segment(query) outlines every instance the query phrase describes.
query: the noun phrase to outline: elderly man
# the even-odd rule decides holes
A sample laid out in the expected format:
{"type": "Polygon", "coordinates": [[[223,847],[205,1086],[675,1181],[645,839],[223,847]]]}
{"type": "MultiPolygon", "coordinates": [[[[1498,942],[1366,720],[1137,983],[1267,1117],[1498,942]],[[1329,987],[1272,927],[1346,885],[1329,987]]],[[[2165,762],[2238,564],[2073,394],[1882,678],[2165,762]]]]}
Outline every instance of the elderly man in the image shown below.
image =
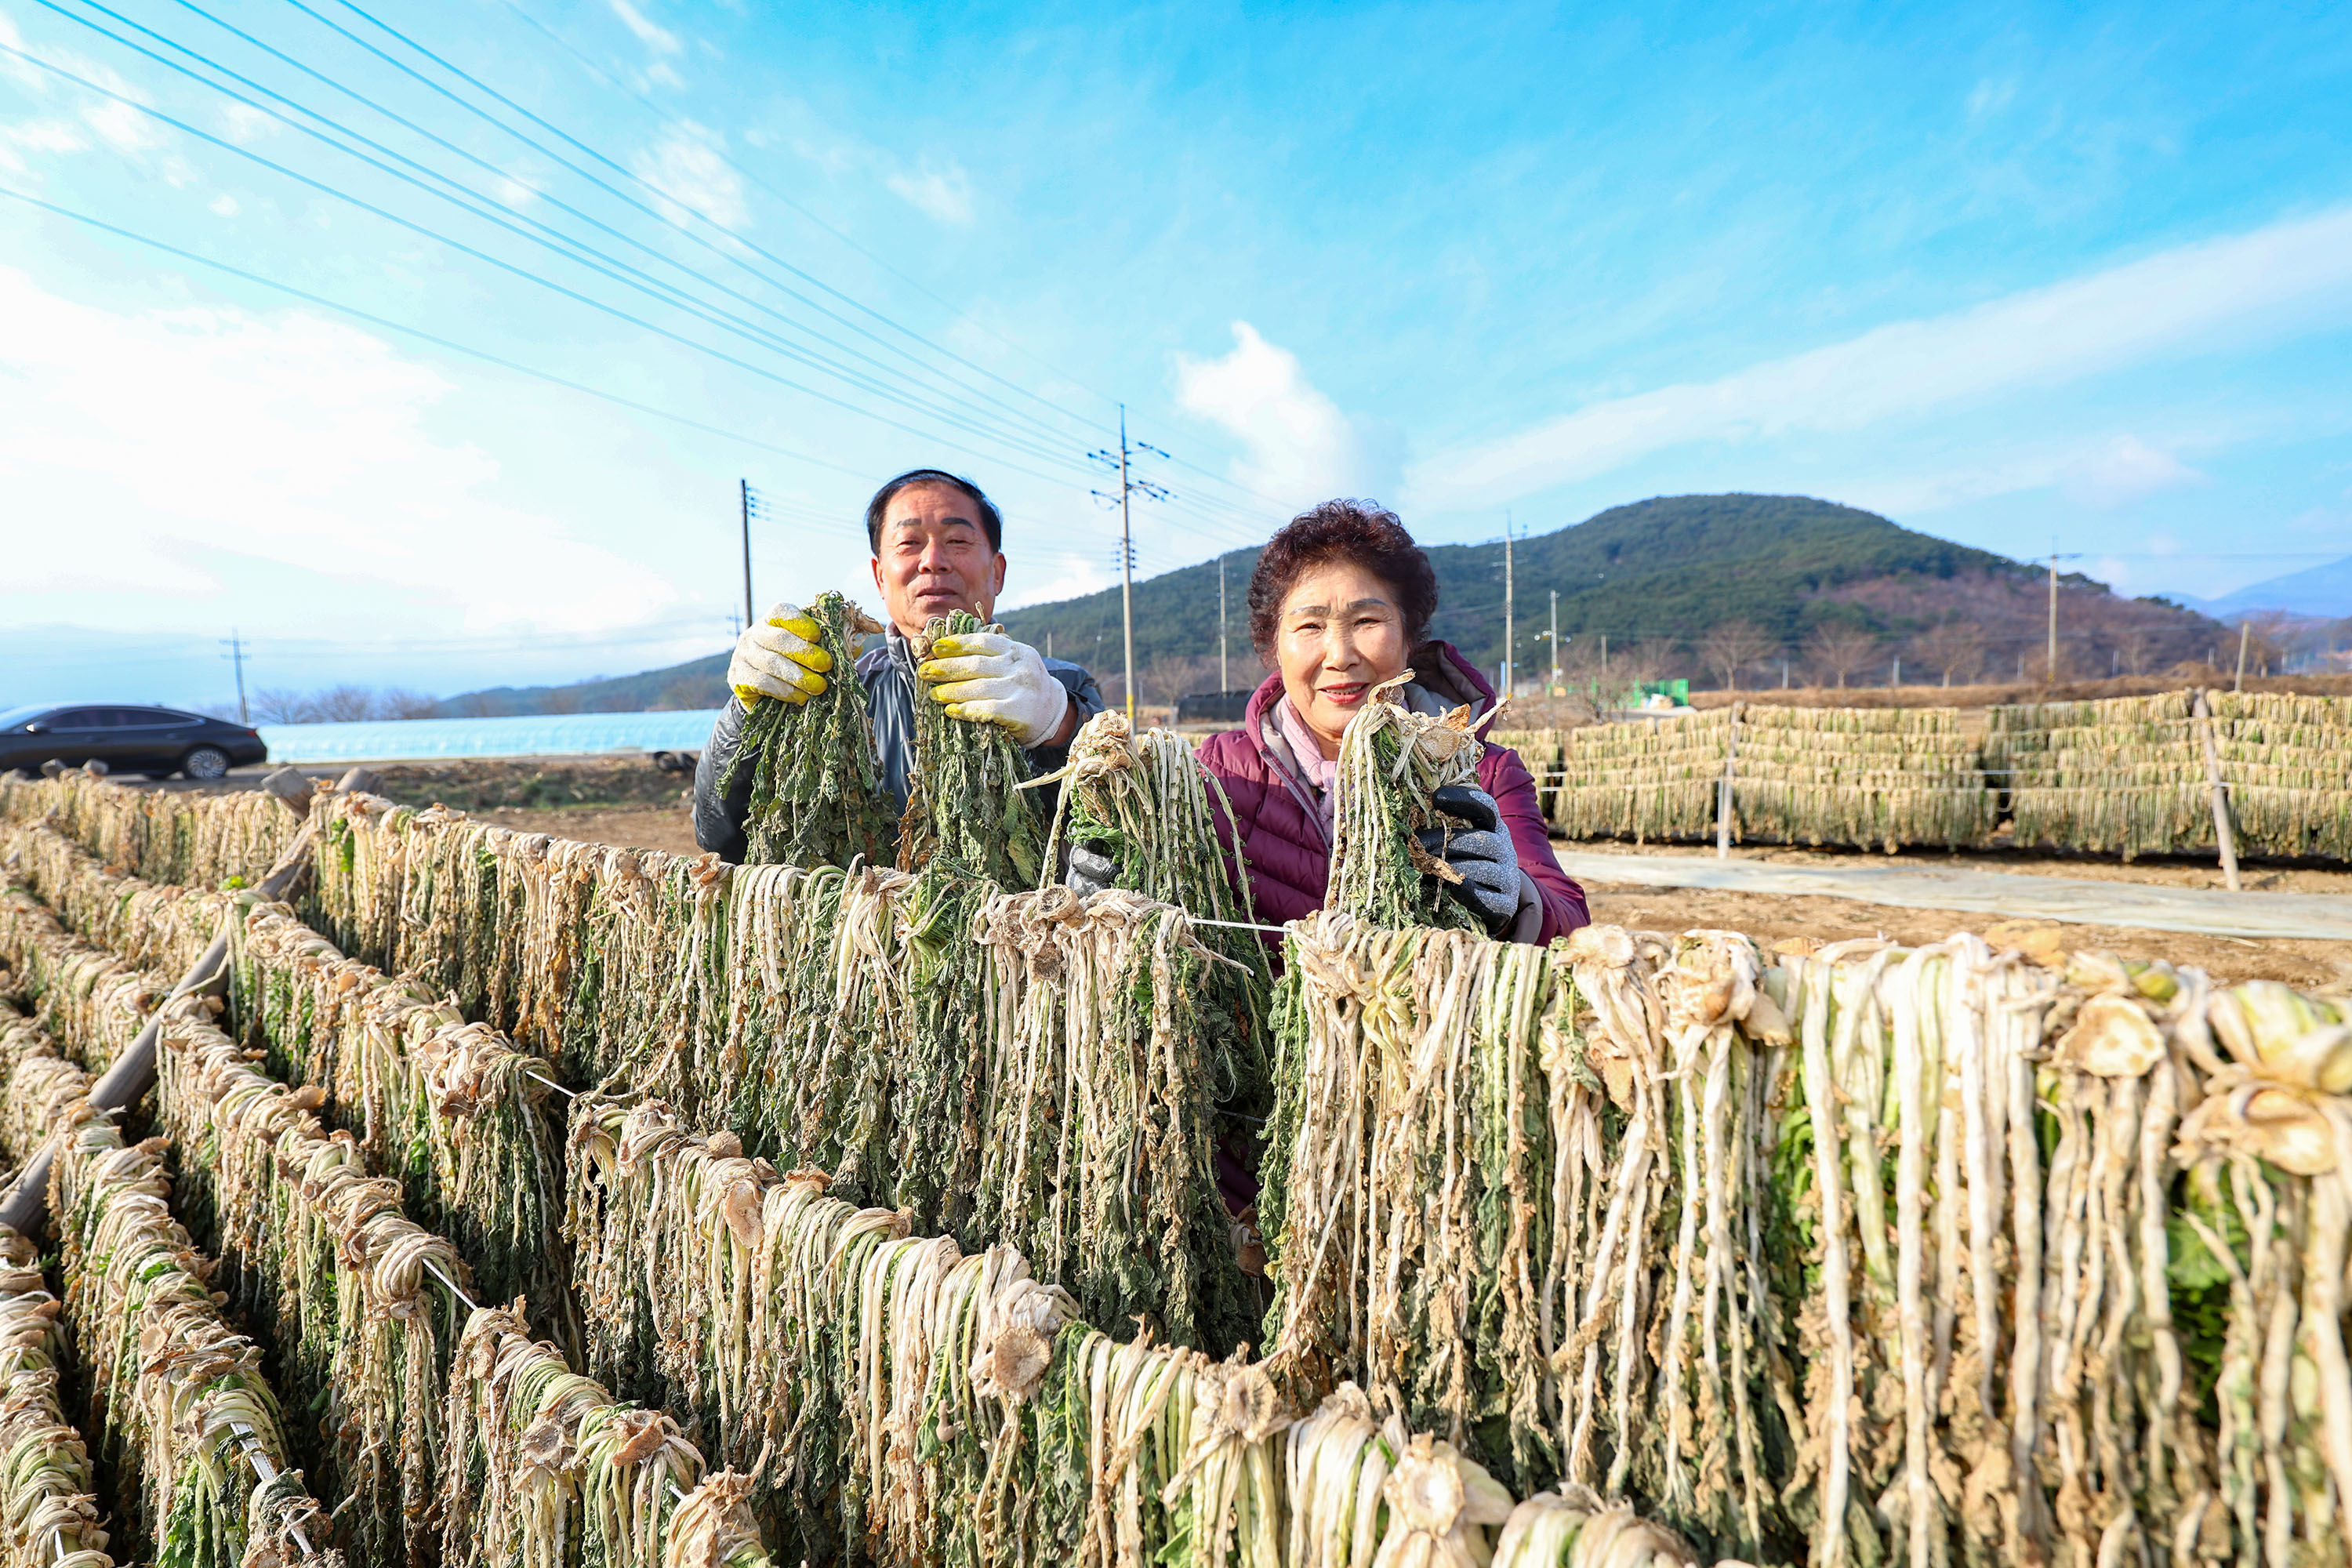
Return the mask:
{"type": "MultiPolygon", "coordinates": [[[[1076,728],[1105,705],[1089,672],[994,632],[942,639],[919,667],[909,641],[930,620],[961,609],[989,622],[1006,574],[1000,512],[974,484],[938,469],[918,469],[900,475],[879,489],[866,510],[874,577],[888,623],[884,642],[863,652],[854,670],[868,695],[884,784],[903,809],[912,759],[914,703],[920,684],[957,719],[1003,724],[1043,772],[1060,767],[1076,728]]],[[[739,638],[727,676],[730,687],[798,704],[826,689],[831,657],[814,642],[817,629],[796,605],[782,604],[739,638]]],[[[697,766],[694,812],[698,842],[730,860],[740,861],[746,848],[744,821],[751,781],[747,768],[726,791],[719,787],[738,750],[746,712],[739,698],[730,698],[697,766]]]]}

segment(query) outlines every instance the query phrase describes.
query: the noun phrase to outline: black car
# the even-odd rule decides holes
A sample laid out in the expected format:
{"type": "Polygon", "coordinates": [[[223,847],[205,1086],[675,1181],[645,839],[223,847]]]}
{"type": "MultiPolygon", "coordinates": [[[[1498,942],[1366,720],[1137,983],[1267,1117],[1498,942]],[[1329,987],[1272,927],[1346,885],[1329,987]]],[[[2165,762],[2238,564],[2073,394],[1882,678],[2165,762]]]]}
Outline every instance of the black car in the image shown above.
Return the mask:
{"type": "Polygon", "coordinates": [[[232,767],[267,761],[267,747],[255,730],[226,721],[163,708],[89,704],[26,706],[0,712],[0,773],[16,768],[34,773],[51,759],[74,767],[97,760],[114,773],[137,772],[160,780],[178,772],[199,780],[219,779],[232,767]]]}

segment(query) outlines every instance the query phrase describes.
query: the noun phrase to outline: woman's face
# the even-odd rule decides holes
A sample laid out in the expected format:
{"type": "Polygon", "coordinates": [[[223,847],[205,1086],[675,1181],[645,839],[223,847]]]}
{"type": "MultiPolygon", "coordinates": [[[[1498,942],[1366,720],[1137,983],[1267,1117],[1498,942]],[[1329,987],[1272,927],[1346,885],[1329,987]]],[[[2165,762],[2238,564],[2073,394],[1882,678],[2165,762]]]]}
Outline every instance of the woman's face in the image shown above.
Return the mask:
{"type": "Polygon", "coordinates": [[[1294,582],[1283,603],[1277,623],[1277,662],[1288,700],[1318,741],[1324,759],[1334,759],[1348,721],[1361,709],[1372,687],[1405,671],[1409,656],[1403,615],[1391,584],[1355,562],[1334,562],[1307,570],[1294,582]]]}

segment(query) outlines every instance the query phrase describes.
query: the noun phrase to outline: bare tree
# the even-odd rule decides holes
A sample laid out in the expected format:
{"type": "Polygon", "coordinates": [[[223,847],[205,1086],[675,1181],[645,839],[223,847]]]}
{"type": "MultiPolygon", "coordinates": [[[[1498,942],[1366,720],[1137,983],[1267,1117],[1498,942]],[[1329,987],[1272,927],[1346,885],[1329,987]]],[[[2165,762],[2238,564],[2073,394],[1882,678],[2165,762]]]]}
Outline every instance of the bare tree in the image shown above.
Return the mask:
{"type": "Polygon", "coordinates": [[[250,693],[248,705],[256,719],[262,722],[280,724],[313,722],[318,717],[313,699],[310,695],[278,688],[260,688],[250,693]]]}
{"type": "Polygon", "coordinates": [[[2283,610],[2261,610],[2247,616],[2247,672],[2266,675],[2282,671],[2305,625],[2305,618],[2283,610]]]}
{"type": "Polygon", "coordinates": [[[557,687],[548,689],[539,700],[537,706],[540,713],[554,715],[576,714],[583,710],[583,695],[576,687],[557,687]]]}
{"type": "Polygon", "coordinates": [[[1172,705],[1185,696],[1214,690],[1217,684],[1216,660],[1202,657],[1162,656],[1138,672],[1139,697],[1147,702],[1172,705]]]}
{"type": "Polygon", "coordinates": [[[1949,687],[1957,676],[1964,685],[1975,678],[1981,667],[1984,652],[1984,639],[1981,628],[1974,623],[1946,620],[1927,629],[1914,639],[1915,654],[1939,670],[1944,687],[1949,687]]]}
{"type": "Polygon", "coordinates": [[[1845,688],[1848,678],[1872,661],[1878,648],[1878,638],[1868,631],[1853,626],[1826,623],[1817,626],[1806,639],[1806,652],[1817,669],[1833,677],[1838,689],[1845,688]]]}
{"type": "Polygon", "coordinates": [[[2157,639],[2147,627],[2132,626],[2124,630],[2116,639],[2116,647],[2124,669],[2131,675],[2137,676],[2146,673],[2154,653],[2157,639]]]}
{"type": "Polygon", "coordinates": [[[396,687],[384,689],[377,699],[377,716],[392,720],[415,720],[433,717],[438,707],[438,700],[425,693],[396,687]]]}
{"type": "Polygon", "coordinates": [[[348,722],[366,721],[379,717],[376,693],[370,688],[351,684],[343,684],[320,690],[311,696],[310,702],[316,720],[322,722],[348,722]]]}
{"type": "Polygon", "coordinates": [[[1704,667],[1719,674],[1729,690],[1738,691],[1739,672],[1761,660],[1771,650],[1772,643],[1759,628],[1745,619],[1717,624],[1702,637],[1696,649],[1704,667]]]}

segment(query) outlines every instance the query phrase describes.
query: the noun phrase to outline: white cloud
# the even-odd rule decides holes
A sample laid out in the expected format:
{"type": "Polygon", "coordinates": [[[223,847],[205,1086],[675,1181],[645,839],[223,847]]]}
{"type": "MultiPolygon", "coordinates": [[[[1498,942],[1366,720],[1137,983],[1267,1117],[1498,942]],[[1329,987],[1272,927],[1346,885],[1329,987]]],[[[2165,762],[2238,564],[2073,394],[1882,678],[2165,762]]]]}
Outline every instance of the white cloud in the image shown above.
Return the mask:
{"type": "Polygon", "coordinates": [[[740,178],[723,158],[724,140],[718,132],[689,121],[679,121],[675,130],[651,149],[633,156],[630,166],[643,179],[683,207],[698,213],[724,227],[738,228],[749,226],[750,214],[740,178]]]}
{"type": "MultiPolygon", "coordinates": [[[[1040,568],[1055,574],[1040,582],[1016,571],[1009,575],[1008,593],[996,607],[1003,612],[1031,605],[1050,603],[1095,593],[1116,583],[1108,566],[1090,558],[1070,554],[1025,563],[1033,571],[1040,568]]],[[[1057,649],[1058,657],[1076,658],[1072,649],[1057,649]]]]}
{"type": "Polygon", "coordinates": [[[675,90],[683,90],[686,86],[685,79],[667,62],[656,60],[646,67],[642,74],[645,84],[663,87],[675,90]]]}
{"type": "Polygon", "coordinates": [[[59,153],[73,153],[88,150],[92,143],[71,122],[54,119],[24,121],[11,125],[0,125],[0,143],[31,152],[59,153]]]}
{"type": "MultiPolygon", "coordinates": [[[[49,595],[77,593],[211,601],[226,592],[205,563],[222,555],[342,581],[380,605],[416,604],[454,627],[575,629],[636,624],[679,603],[677,588],[635,563],[570,539],[557,521],[486,497],[499,465],[477,447],[436,439],[425,421],[449,384],[362,331],[299,312],[268,318],[207,308],[118,314],[48,293],[23,272],[1,268],[0,484],[12,521],[9,571],[0,588],[0,621],[51,613],[49,595]]],[[[299,619],[305,605],[278,605],[280,619],[299,619]]]]}
{"type": "Polygon", "coordinates": [[[610,10],[640,42],[658,53],[672,54],[679,52],[682,46],[677,36],[653,22],[627,0],[607,0],[610,10]]]}
{"type": "Polygon", "coordinates": [[[283,122],[274,115],[255,106],[240,102],[231,102],[221,106],[220,112],[223,132],[226,139],[240,145],[249,145],[283,130],[283,122]]]}
{"type": "Polygon", "coordinates": [[[938,221],[959,226],[971,224],[973,216],[972,199],[967,174],[960,165],[950,164],[946,173],[927,169],[918,176],[894,172],[886,177],[887,187],[917,208],[938,221]]]}
{"type": "Polygon", "coordinates": [[[1232,322],[1235,348],[1222,359],[1198,360],[1180,354],[1176,367],[1178,401],[1184,409],[1225,427],[1242,441],[1248,456],[1235,464],[1235,479],[1286,506],[1305,504],[1339,495],[1376,495],[1387,489],[1395,468],[1331,399],[1307,381],[1297,355],[1267,342],[1249,322],[1232,322]]]}
{"type": "Polygon", "coordinates": [[[2131,435],[2117,437],[2071,465],[2061,479],[2067,496],[2082,504],[2102,509],[2116,507],[2166,489],[2208,482],[2207,476],[2131,435]]]}
{"type": "Polygon", "coordinates": [[[111,149],[129,157],[165,145],[169,138],[163,129],[136,106],[110,100],[93,103],[82,110],[81,118],[111,149]]]}
{"type": "Polygon", "coordinates": [[[241,210],[240,205],[233,195],[224,193],[208,204],[209,210],[221,217],[229,218],[236,216],[241,210]]]}
{"type": "Polygon", "coordinates": [[[1849,340],[1723,376],[1596,403],[1511,437],[1436,454],[1408,475],[1417,503],[1461,507],[1499,503],[1551,486],[1596,477],[1668,449],[1703,442],[1745,443],[1794,434],[1846,432],[1978,402],[2002,393],[2044,389],[2154,360],[2324,329],[2352,319],[2352,207],[2189,246],[2066,282],[2018,293],[1944,316],[1889,324],[1849,340]]]}

